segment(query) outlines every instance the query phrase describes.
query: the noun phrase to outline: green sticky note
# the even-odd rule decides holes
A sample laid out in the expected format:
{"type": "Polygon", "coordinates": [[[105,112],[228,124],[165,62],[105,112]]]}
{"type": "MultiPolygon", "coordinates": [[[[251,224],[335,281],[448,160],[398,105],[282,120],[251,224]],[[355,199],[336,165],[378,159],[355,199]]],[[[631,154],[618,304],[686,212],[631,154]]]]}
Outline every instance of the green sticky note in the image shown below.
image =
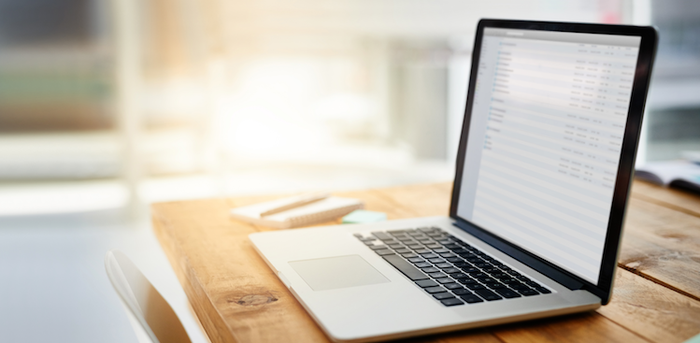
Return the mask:
{"type": "Polygon", "coordinates": [[[376,222],[383,221],[387,219],[386,213],[372,211],[362,210],[356,210],[342,218],[342,224],[356,224],[376,222]]]}

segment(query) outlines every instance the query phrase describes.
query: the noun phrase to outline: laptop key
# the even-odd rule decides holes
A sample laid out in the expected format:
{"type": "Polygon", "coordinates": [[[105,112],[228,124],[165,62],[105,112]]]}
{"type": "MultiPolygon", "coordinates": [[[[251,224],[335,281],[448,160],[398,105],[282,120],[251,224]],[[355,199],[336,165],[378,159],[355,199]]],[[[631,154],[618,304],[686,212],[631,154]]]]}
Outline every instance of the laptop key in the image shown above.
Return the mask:
{"type": "Polygon", "coordinates": [[[452,263],[463,263],[463,260],[461,258],[457,257],[449,257],[451,258],[447,258],[446,260],[452,263]]]}
{"type": "Polygon", "coordinates": [[[548,294],[552,292],[548,289],[543,287],[537,287],[534,289],[540,293],[544,294],[548,294]]]}
{"type": "Polygon", "coordinates": [[[370,249],[375,250],[383,249],[387,249],[387,246],[382,244],[383,245],[375,245],[370,247],[370,249]]]}
{"type": "Polygon", "coordinates": [[[439,286],[434,286],[436,287],[432,287],[424,288],[424,289],[427,293],[432,294],[438,293],[445,292],[445,289],[439,286]]]}
{"type": "Polygon", "coordinates": [[[460,296],[461,299],[470,304],[475,303],[483,302],[483,300],[477,296],[473,294],[468,294],[470,295],[464,295],[460,296]]]}
{"type": "Polygon", "coordinates": [[[475,277],[477,280],[478,281],[482,283],[497,283],[497,281],[496,280],[492,278],[487,276],[488,277],[480,277],[482,278],[475,277]]]}
{"type": "Polygon", "coordinates": [[[394,238],[390,235],[384,232],[372,232],[372,236],[373,235],[379,239],[382,240],[388,239],[392,239],[394,238]]]}
{"type": "Polygon", "coordinates": [[[451,264],[447,263],[442,262],[444,263],[439,263],[435,265],[437,267],[443,269],[449,268],[453,268],[454,267],[451,264]]]}
{"type": "Polygon", "coordinates": [[[481,258],[488,262],[492,262],[496,260],[492,257],[484,254],[484,255],[480,256],[483,257],[481,258]]]}
{"type": "Polygon", "coordinates": [[[472,263],[475,267],[482,269],[488,268],[490,265],[489,263],[476,261],[472,263]]]}
{"type": "Polygon", "coordinates": [[[465,283],[465,286],[471,290],[479,290],[484,289],[486,288],[482,285],[478,283],[465,283]]]}
{"type": "Polygon", "coordinates": [[[511,288],[516,290],[523,289],[530,289],[530,288],[523,284],[519,282],[515,282],[511,283],[507,283],[507,285],[511,288]]]}
{"type": "Polygon", "coordinates": [[[401,254],[407,254],[412,253],[412,250],[405,248],[398,248],[400,249],[396,249],[395,252],[401,254]]]}
{"type": "Polygon", "coordinates": [[[435,273],[440,272],[440,269],[433,267],[430,267],[426,268],[422,268],[421,270],[425,273],[435,273]]]}
{"type": "Polygon", "coordinates": [[[428,279],[428,276],[423,273],[423,272],[406,261],[402,258],[397,255],[388,255],[383,257],[384,259],[413,281],[428,279]]]}
{"type": "Polygon", "coordinates": [[[441,303],[446,306],[453,306],[462,305],[465,303],[461,300],[456,298],[451,298],[449,299],[441,300],[441,303]]]}
{"type": "Polygon", "coordinates": [[[426,263],[424,262],[426,261],[419,257],[412,257],[414,258],[409,258],[408,261],[415,264],[416,263],[426,263]]]}
{"type": "Polygon", "coordinates": [[[407,259],[420,257],[418,255],[411,253],[405,253],[407,254],[402,254],[403,257],[407,259]]]}
{"type": "Polygon", "coordinates": [[[479,269],[476,268],[472,266],[466,266],[468,267],[463,267],[459,268],[465,273],[469,273],[468,274],[479,272],[479,269]]]}
{"type": "Polygon", "coordinates": [[[523,282],[525,283],[525,284],[533,288],[536,288],[541,286],[537,283],[533,281],[529,280],[523,282]]]}
{"type": "Polygon", "coordinates": [[[460,296],[467,295],[471,295],[474,294],[469,291],[469,290],[462,288],[456,288],[458,289],[453,289],[451,290],[453,294],[460,296]]]}
{"type": "Polygon", "coordinates": [[[454,295],[450,294],[452,293],[444,292],[440,292],[442,293],[438,293],[432,294],[434,298],[438,299],[439,300],[454,298],[454,295]]]}
{"type": "Polygon", "coordinates": [[[432,278],[442,278],[447,277],[447,275],[441,272],[436,272],[434,273],[429,273],[428,276],[430,276],[432,278]]]}
{"type": "Polygon", "coordinates": [[[388,249],[381,249],[379,250],[375,250],[375,254],[376,253],[381,256],[390,255],[394,255],[394,252],[388,249]]]}
{"type": "Polygon", "coordinates": [[[519,293],[525,296],[532,296],[540,294],[536,291],[528,288],[529,289],[521,289],[515,290],[519,293]]]}
{"type": "Polygon", "coordinates": [[[434,287],[439,286],[439,284],[432,280],[428,279],[427,280],[423,280],[417,281],[415,283],[422,288],[434,287]]]}
{"type": "Polygon", "coordinates": [[[480,289],[478,290],[473,291],[482,298],[488,301],[493,301],[498,300],[503,298],[490,290],[486,289],[480,289]]]}
{"type": "Polygon", "coordinates": [[[468,278],[470,277],[466,274],[459,272],[455,273],[450,274],[451,277],[457,279],[468,278]]]}
{"type": "Polygon", "coordinates": [[[443,272],[448,274],[452,274],[461,273],[461,270],[457,268],[451,266],[447,268],[445,268],[444,267],[443,272]]]}
{"type": "Polygon", "coordinates": [[[465,285],[470,284],[476,284],[478,283],[474,280],[468,277],[464,278],[458,278],[457,281],[465,285]]]}
{"type": "Polygon", "coordinates": [[[500,270],[494,267],[485,267],[487,268],[482,268],[483,271],[489,274],[495,274],[500,273],[500,270]]]}
{"type": "Polygon", "coordinates": [[[431,258],[427,260],[430,262],[436,264],[443,263],[444,261],[443,259],[439,258],[435,257],[437,258],[431,258]]]}
{"type": "Polygon", "coordinates": [[[460,289],[465,289],[460,284],[456,283],[452,282],[454,283],[448,283],[443,286],[449,290],[453,290],[452,291],[460,289]]]}
{"type": "Polygon", "coordinates": [[[488,273],[494,278],[500,280],[508,279],[509,277],[507,274],[498,272],[494,272],[492,273],[488,273]]]}
{"type": "Polygon", "coordinates": [[[449,278],[445,277],[446,278],[437,278],[436,281],[442,284],[445,284],[454,283],[455,281],[449,278]]]}
{"type": "MultiPolygon", "coordinates": [[[[431,266],[433,265],[427,262],[414,262],[416,267],[421,268],[426,268],[431,266]]],[[[411,260],[413,260],[412,258],[411,260]]]]}
{"type": "Polygon", "coordinates": [[[512,290],[505,288],[498,288],[500,289],[495,289],[496,293],[497,293],[505,298],[516,298],[521,296],[521,295],[512,290]]]}

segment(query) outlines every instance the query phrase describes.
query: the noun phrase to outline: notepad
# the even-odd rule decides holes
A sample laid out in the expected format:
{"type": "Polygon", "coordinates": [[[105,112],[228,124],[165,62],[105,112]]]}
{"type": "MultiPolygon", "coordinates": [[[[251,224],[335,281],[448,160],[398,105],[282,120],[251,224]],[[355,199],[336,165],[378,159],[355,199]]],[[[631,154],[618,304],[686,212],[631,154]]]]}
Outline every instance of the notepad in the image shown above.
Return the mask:
{"type": "Polygon", "coordinates": [[[685,161],[664,161],[662,162],[652,162],[636,169],[635,174],[636,178],[655,183],[661,185],[679,188],[693,192],[700,193],[700,166],[696,163],[685,161]]]}
{"type": "Polygon", "coordinates": [[[276,200],[232,209],[230,213],[233,218],[258,225],[282,229],[306,226],[336,219],[353,211],[364,207],[364,203],[357,199],[314,194],[310,195],[304,195],[276,200]]]}

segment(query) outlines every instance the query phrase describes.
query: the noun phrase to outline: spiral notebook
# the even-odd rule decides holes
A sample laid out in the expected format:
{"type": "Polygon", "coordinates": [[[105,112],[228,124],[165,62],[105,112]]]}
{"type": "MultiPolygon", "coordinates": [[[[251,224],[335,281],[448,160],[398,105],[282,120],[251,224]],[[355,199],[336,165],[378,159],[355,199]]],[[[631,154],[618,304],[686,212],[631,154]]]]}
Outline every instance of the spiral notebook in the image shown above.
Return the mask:
{"type": "Polygon", "coordinates": [[[345,215],[355,210],[364,208],[364,203],[357,199],[314,194],[310,195],[303,195],[231,209],[231,216],[236,219],[259,225],[282,229],[306,226],[336,219],[345,215]]]}

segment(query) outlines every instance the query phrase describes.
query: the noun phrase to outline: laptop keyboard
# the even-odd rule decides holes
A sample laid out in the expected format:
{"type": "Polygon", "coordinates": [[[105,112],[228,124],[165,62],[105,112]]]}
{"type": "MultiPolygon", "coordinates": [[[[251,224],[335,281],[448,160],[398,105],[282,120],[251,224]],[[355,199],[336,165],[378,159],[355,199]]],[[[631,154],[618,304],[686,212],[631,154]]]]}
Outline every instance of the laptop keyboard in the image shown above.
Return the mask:
{"type": "Polygon", "coordinates": [[[452,306],[532,296],[551,293],[549,289],[521,274],[476,248],[437,227],[424,227],[416,229],[393,230],[374,232],[367,234],[354,234],[357,238],[401,272],[423,290],[446,306],[452,306]]]}

